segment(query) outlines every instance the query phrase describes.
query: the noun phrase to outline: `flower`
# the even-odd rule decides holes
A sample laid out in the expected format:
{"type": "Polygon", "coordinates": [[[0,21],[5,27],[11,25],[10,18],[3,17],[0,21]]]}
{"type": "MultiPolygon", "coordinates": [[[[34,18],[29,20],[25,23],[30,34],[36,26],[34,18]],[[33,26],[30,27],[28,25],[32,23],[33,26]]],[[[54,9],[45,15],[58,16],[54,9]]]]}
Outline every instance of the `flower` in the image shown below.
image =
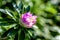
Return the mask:
{"type": "Polygon", "coordinates": [[[29,12],[28,12],[24,14],[22,14],[21,19],[22,24],[26,27],[28,28],[32,28],[32,27],[36,22],[36,20],[37,16],[33,15],[29,12]]]}

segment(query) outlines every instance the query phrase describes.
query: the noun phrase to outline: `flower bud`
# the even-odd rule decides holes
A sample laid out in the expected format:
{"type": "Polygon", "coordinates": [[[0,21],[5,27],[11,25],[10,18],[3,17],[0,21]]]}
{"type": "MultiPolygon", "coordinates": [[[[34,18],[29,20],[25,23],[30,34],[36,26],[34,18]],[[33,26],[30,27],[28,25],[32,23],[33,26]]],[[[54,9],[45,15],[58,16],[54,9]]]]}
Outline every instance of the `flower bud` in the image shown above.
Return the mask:
{"type": "Polygon", "coordinates": [[[22,14],[21,19],[22,25],[23,25],[27,28],[32,28],[32,27],[36,22],[36,20],[37,16],[33,15],[29,12],[28,12],[24,14],[22,14]]]}

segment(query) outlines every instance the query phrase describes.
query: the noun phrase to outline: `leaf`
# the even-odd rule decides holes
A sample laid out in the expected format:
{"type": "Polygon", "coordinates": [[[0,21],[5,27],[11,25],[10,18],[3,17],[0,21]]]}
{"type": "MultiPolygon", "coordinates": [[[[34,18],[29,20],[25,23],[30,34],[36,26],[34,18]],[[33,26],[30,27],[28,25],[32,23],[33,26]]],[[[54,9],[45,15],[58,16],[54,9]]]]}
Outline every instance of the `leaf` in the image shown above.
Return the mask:
{"type": "Polygon", "coordinates": [[[8,26],[12,24],[15,24],[17,22],[13,21],[13,19],[3,18],[5,19],[1,18],[0,21],[0,26],[8,26]],[[9,22],[9,20],[10,20],[10,21],[9,22]]]}
{"type": "Polygon", "coordinates": [[[23,8],[23,4],[24,3],[20,2],[18,8],[20,10],[24,9],[23,8]]]}
{"type": "Polygon", "coordinates": [[[8,36],[10,36],[16,34],[18,29],[12,29],[8,34],[8,36]]]}
{"type": "Polygon", "coordinates": [[[16,21],[16,20],[11,13],[10,10],[5,9],[4,11],[4,9],[0,9],[0,12],[7,14],[11,17],[16,21]]]}
{"type": "Polygon", "coordinates": [[[2,5],[2,0],[0,0],[0,8],[2,5]]]}
{"type": "Polygon", "coordinates": [[[10,16],[16,21],[16,20],[10,12],[6,10],[6,13],[10,16]]]}
{"type": "Polygon", "coordinates": [[[21,14],[22,12],[23,14],[23,4],[24,3],[20,2],[18,8],[21,14]]]}
{"type": "Polygon", "coordinates": [[[18,40],[18,33],[16,33],[14,40],[18,40]]]}
{"type": "Polygon", "coordinates": [[[9,25],[7,22],[0,22],[0,26],[4,26],[9,25]]]}
{"type": "Polygon", "coordinates": [[[19,36],[19,39],[17,40],[24,40],[25,38],[25,34],[24,30],[20,30],[18,38],[19,36]]]}
{"type": "Polygon", "coordinates": [[[51,14],[56,15],[57,14],[57,10],[49,3],[48,2],[44,10],[51,13],[51,14]]]}
{"type": "Polygon", "coordinates": [[[15,35],[17,33],[18,29],[14,29],[14,27],[11,28],[4,33],[3,32],[2,38],[9,36],[15,35]]]}
{"type": "Polygon", "coordinates": [[[14,3],[12,4],[15,9],[19,14],[21,12],[18,10],[18,6],[14,3]]]}
{"type": "Polygon", "coordinates": [[[26,9],[26,12],[29,12],[30,11],[30,7],[29,5],[26,9]]]}
{"type": "Polygon", "coordinates": [[[4,33],[3,33],[2,37],[6,37],[9,32],[15,28],[12,28],[10,29],[4,33]]]}
{"type": "Polygon", "coordinates": [[[30,35],[27,33],[25,33],[25,40],[30,40],[30,35]]]}
{"type": "Polygon", "coordinates": [[[5,13],[5,10],[4,9],[0,9],[0,13],[1,12],[5,13]]]}
{"type": "Polygon", "coordinates": [[[30,40],[34,35],[33,34],[34,30],[31,28],[23,30],[25,31],[25,40],[30,40]],[[26,39],[26,37],[27,37],[27,38],[26,39]]]}

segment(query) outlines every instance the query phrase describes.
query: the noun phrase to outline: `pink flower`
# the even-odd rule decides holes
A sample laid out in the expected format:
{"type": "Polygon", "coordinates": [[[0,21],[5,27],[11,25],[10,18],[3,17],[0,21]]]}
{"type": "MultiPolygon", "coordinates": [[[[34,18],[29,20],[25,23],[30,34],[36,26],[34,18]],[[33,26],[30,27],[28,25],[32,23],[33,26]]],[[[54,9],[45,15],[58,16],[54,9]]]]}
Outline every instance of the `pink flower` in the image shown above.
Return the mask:
{"type": "Polygon", "coordinates": [[[24,25],[28,28],[32,28],[32,27],[36,22],[36,20],[37,16],[33,15],[29,12],[28,12],[24,14],[22,14],[21,19],[21,20],[23,24],[24,25]]]}

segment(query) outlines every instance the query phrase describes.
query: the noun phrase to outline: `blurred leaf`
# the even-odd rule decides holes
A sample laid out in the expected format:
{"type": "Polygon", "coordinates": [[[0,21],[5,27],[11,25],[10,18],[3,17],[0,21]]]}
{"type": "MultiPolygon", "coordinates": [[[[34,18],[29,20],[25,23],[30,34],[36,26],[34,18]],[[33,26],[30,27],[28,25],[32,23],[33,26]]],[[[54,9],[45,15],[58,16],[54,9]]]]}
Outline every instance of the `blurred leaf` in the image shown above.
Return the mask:
{"type": "Polygon", "coordinates": [[[7,22],[0,22],[0,26],[4,26],[9,25],[7,22]]]}
{"type": "Polygon", "coordinates": [[[4,33],[3,33],[2,37],[6,37],[9,32],[13,30],[14,30],[14,28],[10,28],[9,30],[4,33]]]}
{"type": "Polygon", "coordinates": [[[6,10],[6,13],[10,16],[16,21],[16,20],[10,12],[6,10]]]}
{"type": "Polygon", "coordinates": [[[20,30],[19,34],[18,32],[19,36],[18,35],[19,39],[17,40],[24,40],[25,38],[25,34],[24,30],[20,30]]]}
{"type": "Polygon", "coordinates": [[[27,32],[32,38],[34,31],[33,29],[27,29],[27,32]]]}
{"type": "Polygon", "coordinates": [[[0,6],[2,6],[2,0],[0,0],[0,6]]]}
{"type": "Polygon", "coordinates": [[[18,10],[18,6],[14,3],[12,4],[15,9],[19,14],[21,12],[18,10]]]}
{"type": "Polygon", "coordinates": [[[51,5],[53,4],[47,3],[46,7],[45,8],[46,11],[52,13],[54,15],[56,15],[57,14],[57,10],[51,5]]]}
{"type": "Polygon", "coordinates": [[[0,26],[8,26],[14,24],[16,24],[15,20],[14,22],[13,19],[6,18],[2,19],[4,18],[0,18],[0,26]]]}
{"type": "Polygon", "coordinates": [[[24,3],[20,2],[18,8],[20,10],[24,9],[23,8],[23,4],[24,3]]]}
{"type": "Polygon", "coordinates": [[[30,40],[30,37],[28,33],[25,33],[25,40],[30,40]]]}
{"type": "Polygon", "coordinates": [[[29,12],[30,11],[30,7],[29,5],[26,9],[26,12],[29,12]]]}
{"type": "Polygon", "coordinates": [[[16,34],[18,30],[19,29],[15,29],[11,30],[8,34],[8,36],[11,36],[16,34]]]}
{"type": "Polygon", "coordinates": [[[18,40],[18,33],[16,33],[15,36],[14,40],[18,40]]]}
{"type": "Polygon", "coordinates": [[[20,29],[14,29],[14,27],[11,28],[4,33],[3,33],[2,37],[5,37],[15,35],[18,31],[20,29]]]}
{"type": "Polygon", "coordinates": [[[9,10],[0,9],[1,12],[7,14],[11,17],[16,21],[16,20],[10,12],[9,10]]]}
{"type": "MultiPolygon", "coordinates": [[[[11,38],[8,38],[7,40],[51,40],[52,39],[52,40],[58,40],[59,37],[57,37],[57,39],[55,38],[58,35],[59,36],[60,35],[60,21],[59,21],[60,20],[59,18],[60,18],[59,16],[56,16],[57,12],[60,13],[60,11],[59,10],[60,8],[59,8],[60,6],[59,5],[60,3],[55,0],[53,0],[53,3],[56,2],[59,4],[53,5],[51,2],[52,0],[0,0],[0,8],[1,8],[0,10],[0,26],[1,28],[0,28],[0,32],[2,33],[0,34],[1,35],[1,34],[4,34],[3,37],[5,36],[5,37],[7,36],[11,38]],[[29,12],[30,10],[31,9],[31,12],[33,12],[33,14],[38,16],[37,23],[36,23],[36,26],[34,26],[34,30],[32,28],[28,28],[28,29],[27,28],[20,27],[20,24],[19,24],[19,19],[21,15],[20,13],[25,13],[25,12],[29,12]],[[14,25],[18,24],[17,26],[14,25]],[[30,5],[30,6],[27,6],[27,5],[30,5]],[[2,9],[2,8],[5,8],[5,9],[2,9]],[[1,29],[4,31],[1,31],[1,29]],[[7,30],[7,32],[5,32],[7,30]],[[13,7],[12,4],[13,4],[13,7]],[[13,21],[16,20],[16,21],[13,21]],[[25,6],[23,7],[23,6],[25,6]],[[31,6],[31,8],[30,7],[31,6]],[[25,7],[27,7],[25,8],[25,7]],[[6,13],[4,14],[4,13],[6,13]],[[13,19],[15,19],[13,20],[13,19]],[[13,24],[15,24],[13,25],[13,24]],[[55,26],[57,26],[55,27],[55,26]],[[14,27],[12,28],[12,27],[14,27]],[[50,28],[50,27],[52,27],[50,28]],[[8,30],[8,29],[10,29],[8,30]],[[22,2],[21,1],[22,1],[22,2]],[[23,5],[24,4],[24,5],[23,5]],[[13,8],[14,7],[14,8],[13,8]],[[10,28],[11,28],[11,29],[10,28]],[[5,32],[5,33],[4,33],[5,32]]],[[[59,1],[59,0],[58,0],[59,1]]],[[[59,14],[58,14],[59,15],[59,14]]],[[[4,40],[5,40],[5,39],[4,40]]]]}

